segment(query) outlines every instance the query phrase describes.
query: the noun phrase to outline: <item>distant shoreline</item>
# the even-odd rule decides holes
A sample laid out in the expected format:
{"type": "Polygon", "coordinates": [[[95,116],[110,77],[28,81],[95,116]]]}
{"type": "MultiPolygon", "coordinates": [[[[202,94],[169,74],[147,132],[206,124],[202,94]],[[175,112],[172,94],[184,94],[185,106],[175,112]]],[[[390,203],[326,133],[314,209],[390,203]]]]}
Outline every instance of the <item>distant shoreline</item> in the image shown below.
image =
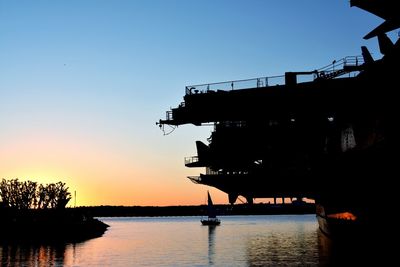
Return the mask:
{"type": "MultiPolygon", "coordinates": [[[[207,209],[207,205],[169,206],[119,206],[103,205],[101,206],[87,206],[72,208],[68,209],[78,209],[83,211],[94,217],[152,217],[175,216],[205,216],[207,209]]],[[[315,214],[315,204],[311,203],[302,203],[300,204],[256,204],[250,205],[246,204],[226,205],[214,205],[217,211],[217,215],[221,216],[232,215],[266,215],[289,214],[315,214]]]]}

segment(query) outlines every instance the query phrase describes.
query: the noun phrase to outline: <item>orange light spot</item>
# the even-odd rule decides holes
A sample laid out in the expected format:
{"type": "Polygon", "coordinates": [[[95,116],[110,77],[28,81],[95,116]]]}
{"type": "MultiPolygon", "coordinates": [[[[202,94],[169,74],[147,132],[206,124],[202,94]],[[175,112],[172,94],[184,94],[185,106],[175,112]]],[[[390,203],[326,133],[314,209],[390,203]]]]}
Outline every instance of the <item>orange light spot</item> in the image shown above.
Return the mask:
{"type": "Polygon", "coordinates": [[[336,219],[349,220],[355,221],[358,218],[355,215],[349,212],[341,212],[343,213],[339,213],[331,214],[327,215],[327,217],[336,219]]]}

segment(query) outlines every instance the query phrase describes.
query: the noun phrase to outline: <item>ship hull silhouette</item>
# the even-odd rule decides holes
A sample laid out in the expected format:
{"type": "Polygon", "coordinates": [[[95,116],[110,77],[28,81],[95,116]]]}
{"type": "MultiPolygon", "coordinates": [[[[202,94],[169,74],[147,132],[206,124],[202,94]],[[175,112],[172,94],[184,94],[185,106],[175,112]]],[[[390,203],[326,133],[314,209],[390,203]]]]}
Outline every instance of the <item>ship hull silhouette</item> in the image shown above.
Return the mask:
{"type": "Polygon", "coordinates": [[[206,172],[198,176],[187,177],[194,182],[215,187],[227,193],[231,204],[241,195],[251,204],[254,198],[285,197],[300,199],[304,197],[314,199],[317,205],[317,216],[322,231],[330,235],[344,233],[343,228],[367,231],[381,227],[383,214],[392,213],[396,202],[395,180],[398,175],[398,137],[399,105],[397,95],[400,55],[400,42],[393,43],[385,34],[387,29],[399,28],[400,24],[389,1],[351,1],[351,4],[383,17],[386,24],[377,28],[365,37],[377,37],[383,57],[375,61],[366,47],[361,47],[362,57],[346,57],[323,68],[309,71],[288,72],[282,77],[264,77],[245,80],[187,86],[184,100],[179,106],[168,111],[165,119],[158,122],[161,128],[165,125],[175,126],[190,123],[196,125],[214,123],[214,129],[207,144],[197,140],[197,156],[185,158],[186,167],[206,167],[206,172]],[[297,81],[306,77],[310,79],[304,82],[297,81]],[[330,224],[335,229],[328,229],[330,224]]]}

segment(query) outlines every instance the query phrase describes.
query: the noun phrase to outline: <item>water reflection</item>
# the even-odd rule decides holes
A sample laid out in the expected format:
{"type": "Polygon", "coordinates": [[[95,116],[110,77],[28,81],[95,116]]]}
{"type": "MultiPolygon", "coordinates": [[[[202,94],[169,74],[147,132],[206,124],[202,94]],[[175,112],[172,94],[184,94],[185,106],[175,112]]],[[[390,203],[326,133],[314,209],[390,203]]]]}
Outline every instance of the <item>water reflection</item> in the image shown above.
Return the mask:
{"type": "Polygon", "coordinates": [[[249,266],[318,266],[318,258],[319,252],[315,242],[316,238],[316,232],[307,230],[300,224],[295,231],[274,231],[268,232],[264,235],[255,235],[247,241],[247,261],[249,266]]]}
{"type": "Polygon", "coordinates": [[[383,242],[376,243],[374,240],[370,240],[368,235],[354,239],[355,238],[332,239],[328,237],[317,228],[311,231],[300,224],[297,226],[295,231],[282,231],[275,229],[274,231],[266,232],[262,235],[255,235],[248,239],[246,246],[247,266],[368,266],[375,264],[381,266],[392,261],[391,254],[383,242]]]}
{"type": "Polygon", "coordinates": [[[373,263],[377,266],[387,266],[383,262],[388,262],[387,255],[398,255],[394,253],[389,253],[383,242],[374,243],[370,235],[363,236],[356,242],[352,240],[345,240],[341,242],[335,242],[320,232],[314,216],[234,216],[224,218],[224,224],[217,227],[207,227],[199,225],[198,218],[123,218],[107,219],[111,226],[103,237],[76,243],[46,244],[18,244],[0,243],[0,266],[160,266],[317,266],[361,266],[373,263]]]}
{"type": "Polygon", "coordinates": [[[48,244],[0,244],[0,250],[1,266],[28,266],[26,267],[35,266],[48,266],[61,265],[64,263],[65,255],[67,244],[54,244],[56,243],[48,244]]]}
{"type": "Polygon", "coordinates": [[[208,264],[211,265],[209,266],[214,265],[215,247],[215,236],[216,226],[211,226],[213,225],[209,226],[208,227],[208,264]]]}

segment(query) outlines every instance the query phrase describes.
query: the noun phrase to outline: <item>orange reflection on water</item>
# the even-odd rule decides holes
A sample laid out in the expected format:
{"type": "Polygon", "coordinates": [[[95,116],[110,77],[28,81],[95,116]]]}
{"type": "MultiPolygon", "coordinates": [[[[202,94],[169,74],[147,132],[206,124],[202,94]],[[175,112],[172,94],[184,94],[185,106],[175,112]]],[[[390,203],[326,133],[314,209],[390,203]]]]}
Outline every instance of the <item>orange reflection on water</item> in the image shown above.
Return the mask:
{"type": "Polygon", "coordinates": [[[64,244],[53,244],[49,245],[17,243],[14,243],[6,245],[0,245],[0,260],[1,258],[0,266],[15,266],[38,267],[44,267],[58,265],[64,266],[64,256],[66,245],[64,244]]]}
{"type": "Polygon", "coordinates": [[[354,221],[358,218],[355,215],[350,212],[344,212],[340,213],[330,214],[326,217],[331,218],[337,219],[348,220],[354,221]]]}

